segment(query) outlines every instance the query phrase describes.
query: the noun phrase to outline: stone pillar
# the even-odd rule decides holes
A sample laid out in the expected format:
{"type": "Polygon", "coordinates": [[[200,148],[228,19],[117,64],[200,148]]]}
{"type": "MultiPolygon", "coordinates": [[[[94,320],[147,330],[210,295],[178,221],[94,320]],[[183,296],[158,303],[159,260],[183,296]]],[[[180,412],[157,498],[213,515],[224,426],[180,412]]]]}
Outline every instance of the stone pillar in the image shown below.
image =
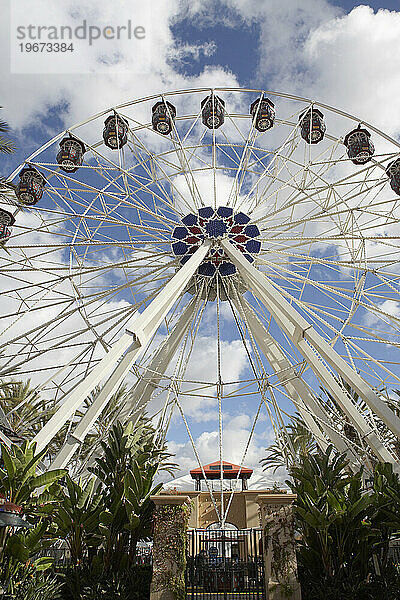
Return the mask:
{"type": "Polygon", "coordinates": [[[294,534],[294,522],[292,504],[296,497],[292,494],[263,494],[258,496],[258,503],[260,507],[260,524],[263,530],[263,546],[265,570],[266,596],[267,600],[301,600],[301,592],[297,574],[297,567],[296,550],[294,534]]]}
{"type": "Polygon", "coordinates": [[[185,596],[185,578],[187,531],[187,526],[190,515],[190,497],[178,495],[161,495],[150,497],[155,504],[154,519],[153,560],[153,573],[150,596],[150,600],[174,600],[185,596]]]}

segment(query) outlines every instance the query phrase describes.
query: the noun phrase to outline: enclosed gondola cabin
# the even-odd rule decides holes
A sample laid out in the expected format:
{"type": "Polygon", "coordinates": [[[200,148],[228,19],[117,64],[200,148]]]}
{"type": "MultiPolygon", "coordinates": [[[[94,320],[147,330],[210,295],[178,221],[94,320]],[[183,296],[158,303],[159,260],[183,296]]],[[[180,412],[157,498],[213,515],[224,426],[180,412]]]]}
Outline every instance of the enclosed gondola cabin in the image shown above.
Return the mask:
{"type": "Polygon", "coordinates": [[[390,185],[392,189],[396,194],[400,196],[400,157],[390,163],[386,169],[386,173],[389,177],[390,185]]]}
{"type": "Polygon", "coordinates": [[[300,114],[299,119],[301,137],[309,144],[316,144],[322,141],[326,130],[326,126],[324,120],[324,116],[322,112],[314,108],[310,108],[300,114]]]}
{"type": "MultiPolygon", "coordinates": [[[[221,476],[221,465],[220,461],[216,461],[200,468],[192,469],[190,472],[191,478],[195,480],[195,491],[201,491],[201,481],[205,479],[210,480],[220,480],[221,476]]],[[[223,480],[234,480],[239,479],[242,483],[242,490],[248,490],[248,481],[253,473],[252,469],[244,467],[240,468],[240,466],[222,460],[223,472],[223,480]]]]}
{"type": "Polygon", "coordinates": [[[115,114],[110,116],[104,121],[103,139],[106,146],[112,149],[118,149],[123,147],[127,143],[128,135],[128,122],[122,116],[115,114]]]}
{"type": "Polygon", "coordinates": [[[173,125],[176,117],[176,108],[170,102],[166,101],[158,101],[152,108],[152,125],[154,130],[163,135],[167,135],[171,133],[173,129],[173,125]]]}
{"type": "Polygon", "coordinates": [[[260,132],[266,131],[273,127],[275,119],[275,106],[273,102],[265,97],[263,97],[256,100],[251,104],[250,109],[250,114],[252,115],[254,127],[260,132]]]}
{"type": "Polygon", "coordinates": [[[72,173],[76,172],[83,162],[83,158],[86,151],[84,143],[71,136],[63,139],[60,143],[60,149],[57,155],[56,160],[62,170],[68,173],[72,173]]]}
{"type": "Polygon", "coordinates": [[[11,213],[4,209],[0,208],[0,244],[4,244],[11,236],[11,228],[15,222],[15,218],[11,213]]]}
{"type": "Polygon", "coordinates": [[[347,134],[344,140],[344,144],[347,148],[347,154],[354,164],[359,165],[367,163],[371,158],[375,150],[374,146],[370,138],[371,136],[370,132],[359,125],[358,127],[347,134]]]}
{"type": "Polygon", "coordinates": [[[217,129],[224,123],[224,119],[225,101],[219,97],[212,94],[202,100],[201,104],[202,114],[202,123],[210,129],[217,129]]]}
{"type": "Polygon", "coordinates": [[[20,203],[29,206],[36,205],[42,197],[46,182],[45,178],[38,170],[31,166],[26,166],[19,173],[20,180],[16,190],[16,194],[20,203]]]}

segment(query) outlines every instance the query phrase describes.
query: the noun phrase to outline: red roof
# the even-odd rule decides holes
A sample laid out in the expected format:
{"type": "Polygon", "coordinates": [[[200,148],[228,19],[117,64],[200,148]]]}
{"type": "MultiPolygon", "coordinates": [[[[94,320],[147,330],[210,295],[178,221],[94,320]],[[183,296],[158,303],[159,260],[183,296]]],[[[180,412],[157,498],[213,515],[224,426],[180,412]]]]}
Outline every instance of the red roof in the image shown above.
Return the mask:
{"type": "MultiPolygon", "coordinates": [[[[239,480],[240,479],[247,479],[251,477],[253,470],[245,467],[240,468],[240,466],[229,462],[223,461],[223,479],[236,479],[240,470],[239,480]]],[[[203,466],[203,469],[207,479],[220,479],[220,461],[216,461],[207,465],[203,466]]],[[[203,473],[201,468],[191,469],[190,474],[193,479],[204,479],[203,473]]]]}
{"type": "Polygon", "coordinates": [[[21,513],[22,511],[22,507],[16,504],[7,501],[4,495],[0,493],[0,513],[2,512],[15,513],[21,513]]]}

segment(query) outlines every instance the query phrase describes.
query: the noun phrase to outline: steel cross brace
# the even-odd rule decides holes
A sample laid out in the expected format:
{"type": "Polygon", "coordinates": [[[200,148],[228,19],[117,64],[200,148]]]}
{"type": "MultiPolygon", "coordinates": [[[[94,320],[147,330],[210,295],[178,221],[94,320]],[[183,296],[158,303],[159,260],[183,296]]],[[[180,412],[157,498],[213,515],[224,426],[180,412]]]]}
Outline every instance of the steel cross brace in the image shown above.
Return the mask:
{"type": "Polygon", "coordinates": [[[288,395],[322,451],[326,450],[328,446],[328,440],[341,452],[345,452],[349,458],[351,467],[357,472],[360,465],[360,457],[352,450],[351,446],[335,429],[330,417],[319,404],[310,392],[293,366],[271,334],[266,329],[258,318],[250,304],[242,296],[232,300],[239,313],[244,315],[253,336],[264,355],[275,372],[277,377],[285,389],[288,395]],[[321,434],[321,427],[326,437],[321,434]]]}
{"type": "Polygon", "coordinates": [[[361,436],[369,445],[378,459],[384,462],[389,462],[398,467],[398,462],[395,456],[383,445],[380,439],[354,404],[350,397],[321,359],[321,356],[346,382],[400,440],[400,420],[370,387],[322,337],[318,334],[310,323],[287,301],[283,295],[265,274],[256,269],[227,239],[222,239],[221,245],[238,270],[242,278],[251,290],[268,309],[279,326],[298,349],[323,385],[332,395],[349,418],[361,436]]]}
{"type": "MultiPolygon", "coordinates": [[[[86,412],[81,422],[82,426],[80,431],[86,435],[112,395],[117,389],[129,371],[133,363],[144,349],[179,296],[183,294],[189,281],[209,251],[212,242],[206,239],[186,264],[182,266],[151,303],[140,315],[134,314],[127,323],[125,332],[101,360],[64,400],[62,405],[35,437],[33,441],[37,443],[37,451],[43,450],[88,396],[103,379],[110,376],[102,390],[89,409],[90,413],[86,419],[86,412]]],[[[68,462],[70,453],[75,451],[67,443],[53,462],[52,468],[68,462]]],[[[76,442],[80,443],[82,439],[76,438],[76,442]]]]}

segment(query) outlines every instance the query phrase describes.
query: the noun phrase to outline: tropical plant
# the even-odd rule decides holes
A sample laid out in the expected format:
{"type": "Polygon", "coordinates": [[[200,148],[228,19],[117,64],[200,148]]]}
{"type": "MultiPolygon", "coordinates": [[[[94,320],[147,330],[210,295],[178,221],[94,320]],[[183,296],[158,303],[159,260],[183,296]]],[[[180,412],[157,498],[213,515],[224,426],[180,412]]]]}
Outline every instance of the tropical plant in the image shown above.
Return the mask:
{"type": "Polygon", "coordinates": [[[1,456],[4,467],[0,467],[0,488],[4,497],[7,501],[22,507],[23,513],[29,523],[38,526],[27,534],[20,533],[12,535],[10,528],[1,528],[0,533],[0,567],[4,568],[1,560],[7,560],[7,572],[11,573],[13,566],[12,561],[24,563],[28,560],[32,546],[38,535],[42,539],[51,522],[50,516],[53,510],[60,489],[57,482],[65,475],[66,471],[62,469],[50,471],[37,475],[36,469],[43,456],[45,451],[35,454],[36,445],[25,441],[20,447],[14,443],[9,450],[5,445],[1,444],[1,456]]]}
{"type": "Polygon", "coordinates": [[[94,569],[84,568],[75,574],[73,585],[71,579],[71,571],[67,575],[67,589],[64,589],[63,598],[67,600],[110,600],[145,600],[150,598],[150,586],[152,578],[152,569],[151,565],[134,565],[128,570],[121,574],[120,572],[109,572],[105,573],[97,571],[94,569]]]}
{"type": "Polygon", "coordinates": [[[99,443],[103,454],[95,458],[95,465],[87,468],[96,476],[96,484],[76,482],[67,477],[67,487],[62,504],[54,515],[61,537],[67,541],[73,557],[72,566],[65,572],[66,580],[63,593],[66,600],[110,597],[111,598],[147,598],[150,577],[147,569],[139,569],[135,562],[136,545],[139,539],[148,539],[152,533],[152,521],[153,505],[150,495],[159,493],[162,484],[154,485],[154,479],[160,470],[173,471],[175,466],[170,460],[165,444],[159,442],[157,433],[147,417],[141,416],[135,423],[131,422],[124,426],[118,421],[111,427],[107,439],[99,443]],[[141,577],[145,579],[146,585],[138,583],[141,577]]]}
{"type": "Polygon", "coordinates": [[[303,456],[299,465],[291,467],[291,475],[293,480],[287,483],[297,495],[295,510],[296,519],[301,535],[298,557],[304,595],[311,600],[329,600],[338,598],[354,599],[369,598],[369,580],[373,572],[371,560],[376,546],[381,538],[380,531],[373,524],[374,506],[372,495],[363,493],[362,470],[357,473],[350,473],[349,463],[344,454],[336,454],[331,445],[325,453],[303,456]]]}
{"type": "Polygon", "coordinates": [[[51,567],[53,563],[53,558],[44,556],[37,557],[43,550],[51,544],[51,540],[45,540],[44,538],[48,525],[45,521],[41,521],[35,526],[30,529],[11,534],[7,541],[6,550],[7,557],[13,560],[14,565],[30,563],[33,568],[38,571],[42,571],[51,567]]]}
{"type": "MultiPolygon", "coordinates": [[[[26,441],[20,446],[13,444],[9,450],[3,443],[1,447],[0,488],[4,497],[7,501],[20,506],[31,528],[14,533],[8,528],[1,528],[0,551],[0,579],[3,587],[5,587],[11,598],[22,598],[21,594],[23,589],[26,598],[44,599],[50,597],[42,586],[42,582],[38,573],[50,568],[52,564],[52,559],[45,556],[37,557],[40,550],[41,554],[52,542],[49,532],[51,525],[51,514],[58,499],[60,488],[58,481],[65,475],[66,471],[61,469],[37,474],[38,466],[44,455],[45,451],[35,454],[36,445],[26,441]],[[37,581],[36,589],[33,584],[33,580],[37,581]]],[[[50,577],[48,581],[48,588],[58,589],[58,584],[50,577]]]]}
{"type": "Polygon", "coordinates": [[[389,549],[391,537],[400,533],[400,479],[398,474],[393,472],[393,465],[386,463],[378,463],[375,470],[374,477],[372,495],[375,510],[372,517],[372,521],[375,528],[379,529],[380,533],[380,540],[375,549],[375,555],[379,565],[379,571],[382,577],[387,580],[391,578],[392,566],[389,559],[389,549]]]}
{"type": "Polygon", "coordinates": [[[60,592],[62,588],[62,581],[60,577],[50,572],[43,572],[34,568],[30,563],[20,566],[7,590],[7,595],[4,597],[8,600],[55,600],[61,597],[60,592]]]}
{"type": "Polygon", "coordinates": [[[0,120],[0,153],[5,154],[10,154],[16,151],[16,147],[14,141],[9,138],[8,136],[10,132],[10,128],[7,122],[1,119],[0,120]]]}
{"type": "Polygon", "coordinates": [[[68,474],[66,480],[66,489],[62,494],[62,498],[53,515],[53,520],[57,527],[57,536],[67,543],[71,556],[72,565],[76,566],[83,563],[90,550],[97,547],[101,541],[99,533],[99,516],[103,509],[102,500],[102,495],[99,491],[95,491],[95,481],[93,477],[84,483],[80,480],[75,483],[68,474]]]}
{"type": "Polygon", "coordinates": [[[56,489],[53,484],[59,481],[66,473],[65,469],[50,470],[37,475],[37,468],[46,452],[46,448],[36,455],[36,443],[31,443],[26,440],[19,446],[13,443],[9,450],[4,444],[0,444],[1,450],[1,455],[4,467],[0,467],[0,487],[7,501],[20,505],[27,516],[43,515],[51,512],[56,498],[52,495],[56,489]]]}
{"type": "Polygon", "coordinates": [[[154,478],[159,470],[171,470],[176,466],[168,461],[171,456],[166,450],[165,444],[157,445],[157,434],[147,418],[142,416],[135,423],[131,422],[124,427],[120,422],[114,424],[109,434],[107,442],[102,442],[103,457],[96,458],[96,466],[89,469],[101,482],[103,493],[105,509],[100,516],[100,530],[103,538],[102,549],[102,559],[106,571],[117,564],[123,571],[133,560],[138,539],[147,539],[151,533],[153,503],[151,501],[150,496],[159,492],[162,485],[153,486],[154,478]]]}
{"type": "Polygon", "coordinates": [[[1,565],[1,581],[7,592],[13,597],[21,597],[21,589],[24,589],[27,597],[38,598],[42,597],[39,593],[37,587],[40,583],[42,572],[47,571],[53,566],[54,559],[48,556],[37,556],[41,553],[51,544],[52,540],[44,538],[49,524],[43,521],[28,531],[24,530],[9,536],[6,543],[5,552],[1,565]],[[35,587],[32,587],[32,578],[36,583],[35,587]],[[38,595],[36,596],[32,595],[35,591],[38,595]]]}

